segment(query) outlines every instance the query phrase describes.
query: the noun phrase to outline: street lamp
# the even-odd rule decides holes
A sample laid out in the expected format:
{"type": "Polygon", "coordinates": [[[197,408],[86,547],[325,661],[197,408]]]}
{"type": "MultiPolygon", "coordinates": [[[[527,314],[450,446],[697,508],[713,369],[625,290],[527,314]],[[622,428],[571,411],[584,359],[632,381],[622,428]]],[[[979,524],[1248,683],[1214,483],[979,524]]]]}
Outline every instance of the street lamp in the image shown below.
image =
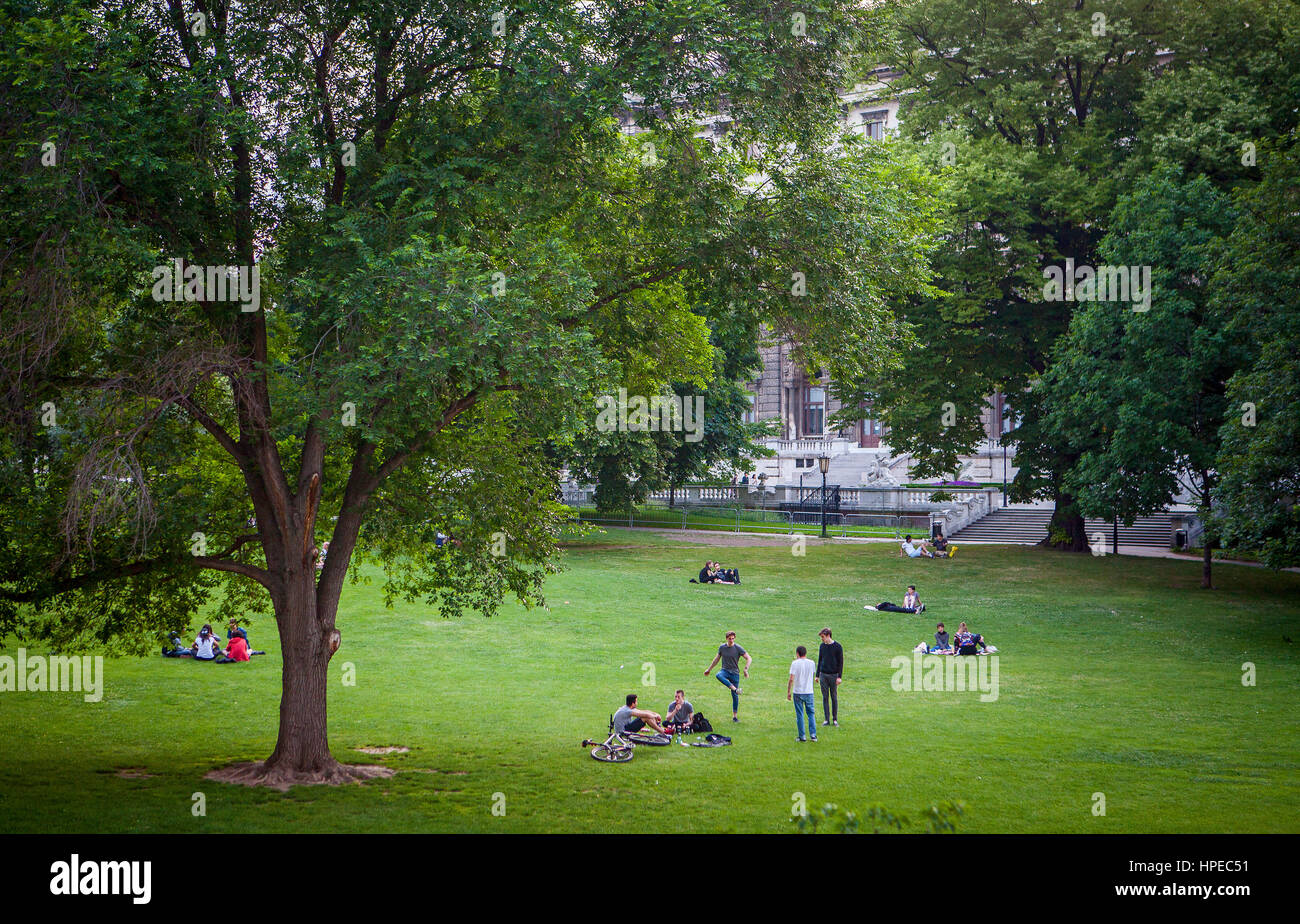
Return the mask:
{"type": "Polygon", "coordinates": [[[829,456],[822,455],[818,457],[818,466],[822,475],[821,508],[821,538],[827,538],[826,505],[826,477],[828,472],[830,460],[829,456]]]}

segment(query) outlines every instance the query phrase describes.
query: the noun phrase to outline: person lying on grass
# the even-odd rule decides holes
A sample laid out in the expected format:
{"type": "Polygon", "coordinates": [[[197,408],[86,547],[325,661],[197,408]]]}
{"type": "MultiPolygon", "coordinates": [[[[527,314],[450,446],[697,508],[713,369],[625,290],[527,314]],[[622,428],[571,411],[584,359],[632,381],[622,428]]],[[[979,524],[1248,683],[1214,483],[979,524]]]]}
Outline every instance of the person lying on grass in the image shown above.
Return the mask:
{"type": "Polygon", "coordinates": [[[932,558],[936,557],[934,551],[924,539],[920,540],[919,546],[913,544],[912,536],[908,534],[900,545],[900,556],[905,556],[911,558],[918,558],[923,557],[932,558]]]}
{"type": "Polygon", "coordinates": [[[912,614],[924,612],[926,606],[920,601],[915,585],[908,585],[903,606],[899,606],[886,601],[875,605],[865,605],[864,609],[887,612],[908,613],[912,614]]]}
{"type": "Polygon", "coordinates": [[[975,655],[980,647],[987,651],[989,646],[980,634],[971,632],[964,621],[961,623],[954,639],[954,647],[957,654],[962,655],[975,655]]]}
{"type": "Polygon", "coordinates": [[[619,708],[615,713],[613,719],[615,733],[636,732],[647,726],[656,732],[662,734],[666,733],[661,723],[661,718],[659,714],[652,711],[637,708],[638,698],[636,693],[627,695],[625,706],[619,708]]]}

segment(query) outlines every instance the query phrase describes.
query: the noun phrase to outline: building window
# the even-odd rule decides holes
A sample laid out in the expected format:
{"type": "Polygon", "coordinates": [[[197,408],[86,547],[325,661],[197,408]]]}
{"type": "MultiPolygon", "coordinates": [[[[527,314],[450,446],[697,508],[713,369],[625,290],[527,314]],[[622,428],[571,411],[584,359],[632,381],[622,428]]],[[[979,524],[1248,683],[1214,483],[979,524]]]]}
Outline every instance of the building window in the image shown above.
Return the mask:
{"type": "Polygon", "coordinates": [[[747,401],[747,408],[744,413],[744,423],[748,424],[752,424],[756,422],[756,396],[753,394],[746,395],[747,401]]]}
{"type": "Polygon", "coordinates": [[[864,135],[873,140],[883,140],[885,128],[888,117],[888,110],[865,111],[862,115],[862,120],[864,127],[864,135]]]}
{"type": "Polygon", "coordinates": [[[810,386],[805,389],[805,398],[803,407],[802,430],[802,435],[808,436],[815,435],[822,435],[824,430],[825,388],[818,386],[810,386]]]}

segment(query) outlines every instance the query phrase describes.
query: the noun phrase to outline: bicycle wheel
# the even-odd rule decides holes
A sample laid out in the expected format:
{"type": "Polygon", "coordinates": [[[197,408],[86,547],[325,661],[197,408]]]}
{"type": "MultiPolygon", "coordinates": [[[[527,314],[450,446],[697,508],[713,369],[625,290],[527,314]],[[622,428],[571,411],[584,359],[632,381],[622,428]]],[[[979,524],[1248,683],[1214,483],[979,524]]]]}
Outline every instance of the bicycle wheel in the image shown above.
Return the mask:
{"type": "Polygon", "coordinates": [[[633,758],[634,752],[632,748],[628,747],[600,744],[591,750],[592,757],[602,762],[625,762],[633,758]]]}
{"type": "Polygon", "coordinates": [[[670,736],[662,734],[647,735],[640,733],[631,733],[624,736],[636,744],[642,744],[650,746],[665,746],[671,744],[672,740],[670,736]]]}

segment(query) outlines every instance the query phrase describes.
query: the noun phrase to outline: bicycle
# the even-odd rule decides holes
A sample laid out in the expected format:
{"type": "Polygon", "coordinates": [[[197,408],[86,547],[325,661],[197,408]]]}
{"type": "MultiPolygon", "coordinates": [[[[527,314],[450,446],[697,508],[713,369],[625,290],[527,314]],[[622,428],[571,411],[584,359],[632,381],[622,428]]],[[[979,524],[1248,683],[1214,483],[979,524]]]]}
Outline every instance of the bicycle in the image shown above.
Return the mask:
{"type": "Polygon", "coordinates": [[[591,752],[592,758],[605,762],[625,762],[632,759],[636,744],[652,746],[665,746],[671,744],[672,740],[670,736],[657,733],[650,735],[639,732],[618,732],[614,730],[613,716],[611,714],[609,722],[609,736],[602,742],[598,743],[591,739],[585,739],[581,746],[586,747],[593,744],[591,752]]]}

